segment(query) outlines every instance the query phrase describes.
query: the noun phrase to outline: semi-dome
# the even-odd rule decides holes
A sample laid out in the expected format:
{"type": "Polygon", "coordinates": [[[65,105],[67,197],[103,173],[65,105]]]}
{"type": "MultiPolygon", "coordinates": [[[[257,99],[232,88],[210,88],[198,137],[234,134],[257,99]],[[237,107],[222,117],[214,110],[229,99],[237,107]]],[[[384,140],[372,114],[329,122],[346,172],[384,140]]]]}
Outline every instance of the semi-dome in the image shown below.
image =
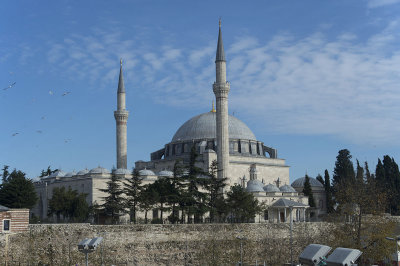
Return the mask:
{"type": "MultiPolygon", "coordinates": [[[[196,116],[192,118],[186,122],[180,127],[172,138],[172,142],[183,141],[198,139],[216,139],[216,112],[208,112],[196,116]]],[[[228,130],[230,139],[235,139],[256,140],[256,138],[252,131],[247,127],[247,125],[240,120],[233,116],[229,115],[228,118],[228,130]]]]}
{"type": "Polygon", "coordinates": [[[246,189],[248,192],[264,192],[263,185],[263,183],[258,180],[248,180],[246,189]]]}
{"type": "Polygon", "coordinates": [[[95,168],[94,168],[88,172],[91,174],[108,174],[110,173],[107,169],[100,166],[95,168]]]}
{"type": "Polygon", "coordinates": [[[82,176],[90,172],[89,171],[86,167],[85,169],[82,170],[77,173],[78,176],[82,176]]]}
{"type": "Polygon", "coordinates": [[[153,171],[146,169],[141,169],[143,170],[139,170],[139,175],[144,176],[149,176],[153,175],[154,177],[155,173],[153,171]]]}
{"type": "Polygon", "coordinates": [[[121,168],[119,168],[115,170],[114,173],[114,174],[121,175],[130,175],[131,173],[131,171],[127,169],[121,168]]]}
{"type": "Polygon", "coordinates": [[[165,170],[163,170],[159,172],[158,175],[158,176],[163,177],[173,177],[173,172],[171,171],[165,170]]]}
{"type": "Polygon", "coordinates": [[[283,186],[282,186],[279,188],[281,192],[288,192],[292,193],[297,191],[292,187],[289,185],[285,185],[283,186]]]}
{"type": "MultiPolygon", "coordinates": [[[[297,188],[303,188],[305,183],[305,177],[303,177],[296,179],[291,185],[292,187],[297,188]]],[[[309,177],[309,180],[311,187],[319,187],[323,188],[324,187],[323,184],[316,179],[311,177],[309,177]]]]}
{"type": "Polygon", "coordinates": [[[269,184],[263,187],[263,188],[265,192],[280,192],[279,188],[275,185],[273,184],[269,184]]]}

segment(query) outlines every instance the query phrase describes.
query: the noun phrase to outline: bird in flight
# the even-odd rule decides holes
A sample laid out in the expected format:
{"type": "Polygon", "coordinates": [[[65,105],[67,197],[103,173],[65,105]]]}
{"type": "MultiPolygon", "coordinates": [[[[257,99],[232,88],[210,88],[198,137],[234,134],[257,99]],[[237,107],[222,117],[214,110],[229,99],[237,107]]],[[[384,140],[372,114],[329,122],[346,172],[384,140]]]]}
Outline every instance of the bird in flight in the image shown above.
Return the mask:
{"type": "Polygon", "coordinates": [[[44,116],[42,116],[41,119],[43,120],[47,117],[44,116]]]}
{"type": "Polygon", "coordinates": [[[65,139],[64,142],[67,143],[72,140],[70,139],[65,139]]]}
{"type": "Polygon", "coordinates": [[[42,133],[42,131],[40,130],[36,130],[37,133],[42,133]]]}
{"type": "Polygon", "coordinates": [[[65,96],[71,93],[72,92],[66,91],[68,92],[65,92],[61,95],[64,96],[65,96]]]}
{"type": "Polygon", "coordinates": [[[15,136],[19,134],[18,132],[14,133],[13,132],[12,136],[15,136]]]}
{"type": "Polygon", "coordinates": [[[15,82],[13,83],[7,87],[5,88],[2,89],[5,90],[6,90],[12,87],[17,83],[15,82]]]}
{"type": "Polygon", "coordinates": [[[53,91],[49,90],[49,94],[52,95],[53,95],[53,91]]]}

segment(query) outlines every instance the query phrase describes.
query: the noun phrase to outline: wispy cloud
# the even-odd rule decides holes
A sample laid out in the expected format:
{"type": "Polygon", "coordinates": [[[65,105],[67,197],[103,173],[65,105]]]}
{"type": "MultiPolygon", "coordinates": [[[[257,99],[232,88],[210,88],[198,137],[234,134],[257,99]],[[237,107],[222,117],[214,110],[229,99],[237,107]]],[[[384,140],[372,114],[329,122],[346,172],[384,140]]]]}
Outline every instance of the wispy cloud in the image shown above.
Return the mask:
{"type": "Polygon", "coordinates": [[[369,9],[370,8],[374,8],[381,7],[398,3],[400,3],[400,0],[369,0],[367,5],[369,9]]]}
{"type": "MultiPolygon", "coordinates": [[[[225,43],[227,62],[228,79],[231,83],[230,108],[241,111],[242,117],[248,120],[261,121],[268,125],[268,132],[300,134],[328,134],[362,144],[367,143],[399,145],[400,125],[398,119],[400,115],[400,89],[400,51],[395,50],[400,40],[399,32],[400,28],[398,21],[392,21],[381,33],[372,35],[366,40],[351,32],[343,32],[335,38],[328,38],[323,34],[323,30],[300,39],[289,33],[277,34],[266,41],[252,36],[237,37],[232,44],[225,43]]],[[[215,43],[209,43],[189,49],[178,47],[166,42],[164,46],[144,44],[134,39],[124,39],[123,35],[117,31],[110,33],[98,30],[89,36],[70,36],[61,43],[51,43],[48,53],[48,61],[62,70],[81,78],[88,78],[95,84],[114,84],[117,76],[116,61],[122,56],[126,64],[125,72],[134,72],[133,86],[149,88],[144,92],[149,98],[157,103],[188,108],[206,106],[213,95],[211,88],[215,78],[214,63],[215,43]]],[[[373,1],[369,1],[370,7],[376,6],[373,1]]]]}

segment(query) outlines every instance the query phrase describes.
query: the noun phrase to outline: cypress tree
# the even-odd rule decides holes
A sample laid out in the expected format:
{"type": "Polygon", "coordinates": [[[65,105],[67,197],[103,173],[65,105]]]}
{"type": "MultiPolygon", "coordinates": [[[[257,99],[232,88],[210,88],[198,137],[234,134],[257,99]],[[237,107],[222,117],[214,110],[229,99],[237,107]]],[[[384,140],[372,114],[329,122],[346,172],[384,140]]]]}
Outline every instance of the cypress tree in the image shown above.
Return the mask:
{"type": "Polygon", "coordinates": [[[130,213],[130,220],[136,223],[136,215],[139,203],[140,197],[140,192],[142,188],[141,183],[142,183],[142,179],[139,174],[139,172],[137,169],[133,169],[132,173],[132,177],[127,179],[127,182],[124,183],[125,187],[124,188],[124,192],[126,196],[125,200],[125,204],[128,209],[129,209],[130,213]]]}
{"type": "Polygon", "coordinates": [[[329,174],[327,169],[326,168],[324,175],[324,180],[325,180],[324,184],[326,195],[326,201],[327,213],[332,213],[334,209],[333,206],[334,200],[333,202],[332,195],[332,189],[330,183],[330,179],[329,174]]]}
{"type": "Polygon", "coordinates": [[[338,153],[335,164],[332,186],[333,186],[333,192],[336,193],[338,188],[342,183],[353,182],[355,181],[355,175],[354,168],[353,164],[351,160],[352,157],[347,149],[343,149],[338,152],[338,153]]]}
{"type": "Polygon", "coordinates": [[[304,186],[303,191],[303,192],[305,196],[308,196],[309,205],[310,207],[314,207],[316,206],[315,203],[313,196],[313,194],[310,182],[309,176],[306,173],[305,178],[304,186]]]}
{"type": "Polygon", "coordinates": [[[324,180],[320,174],[318,174],[316,178],[316,180],[317,180],[323,185],[325,185],[324,180]]]}

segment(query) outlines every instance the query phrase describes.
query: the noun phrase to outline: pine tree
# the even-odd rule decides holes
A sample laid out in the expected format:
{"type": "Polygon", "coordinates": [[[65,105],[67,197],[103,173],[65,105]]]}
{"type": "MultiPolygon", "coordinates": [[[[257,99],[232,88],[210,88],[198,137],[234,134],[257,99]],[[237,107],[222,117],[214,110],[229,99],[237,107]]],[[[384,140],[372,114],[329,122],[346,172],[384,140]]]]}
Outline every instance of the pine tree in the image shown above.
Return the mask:
{"type": "Polygon", "coordinates": [[[2,168],[3,173],[1,174],[2,178],[2,182],[3,184],[7,182],[9,174],[8,168],[10,167],[8,165],[4,165],[3,170],[2,168]]]}
{"type": "Polygon", "coordinates": [[[99,189],[99,190],[108,194],[104,199],[104,203],[101,205],[106,215],[111,217],[113,225],[119,223],[119,217],[125,212],[124,203],[123,205],[124,200],[122,196],[123,192],[121,188],[120,182],[121,182],[120,178],[113,173],[111,176],[110,180],[106,182],[108,188],[104,189],[99,189]]]}
{"type": "Polygon", "coordinates": [[[0,190],[0,204],[10,208],[26,208],[30,209],[34,207],[38,199],[38,197],[33,184],[31,180],[26,179],[25,173],[19,170],[14,169],[7,177],[6,182],[1,185],[0,190]]]}
{"type": "Polygon", "coordinates": [[[310,207],[314,207],[316,206],[315,203],[313,196],[312,187],[311,189],[310,179],[308,175],[306,174],[305,176],[305,180],[304,185],[303,192],[305,196],[308,196],[308,200],[309,204],[310,207]]]}
{"type": "Polygon", "coordinates": [[[231,190],[227,192],[227,200],[226,198],[227,206],[227,213],[230,217],[230,220],[235,223],[252,222],[256,214],[260,212],[261,207],[258,201],[252,193],[248,192],[242,187],[240,185],[236,185],[232,187],[231,186],[231,190]]]}
{"type": "Polygon", "coordinates": [[[222,217],[223,213],[226,208],[226,204],[223,195],[223,190],[226,185],[227,178],[217,178],[218,164],[215,159],[211,164],[209,171],[209,177],[208,181],[205,186],[205,190],[208,192],[207,203],[210,215],[210,221],[215,222],[223,220],[222,217]]]}
{"type": "Polygon", "coordinates": [[[131,178],[127,178],[126,182],[124,182],[125,188],[124,186],[125,202],[125,206],[128,210],[129,208],[130,219],[132,222],[136,224],[137,220],[136,221],[136,216],[140,198],[140,192],[142,188],[141,183],[142,185],[142,178],[141,178],[138,170],[137,169],[133,169],[131,178]]]}

